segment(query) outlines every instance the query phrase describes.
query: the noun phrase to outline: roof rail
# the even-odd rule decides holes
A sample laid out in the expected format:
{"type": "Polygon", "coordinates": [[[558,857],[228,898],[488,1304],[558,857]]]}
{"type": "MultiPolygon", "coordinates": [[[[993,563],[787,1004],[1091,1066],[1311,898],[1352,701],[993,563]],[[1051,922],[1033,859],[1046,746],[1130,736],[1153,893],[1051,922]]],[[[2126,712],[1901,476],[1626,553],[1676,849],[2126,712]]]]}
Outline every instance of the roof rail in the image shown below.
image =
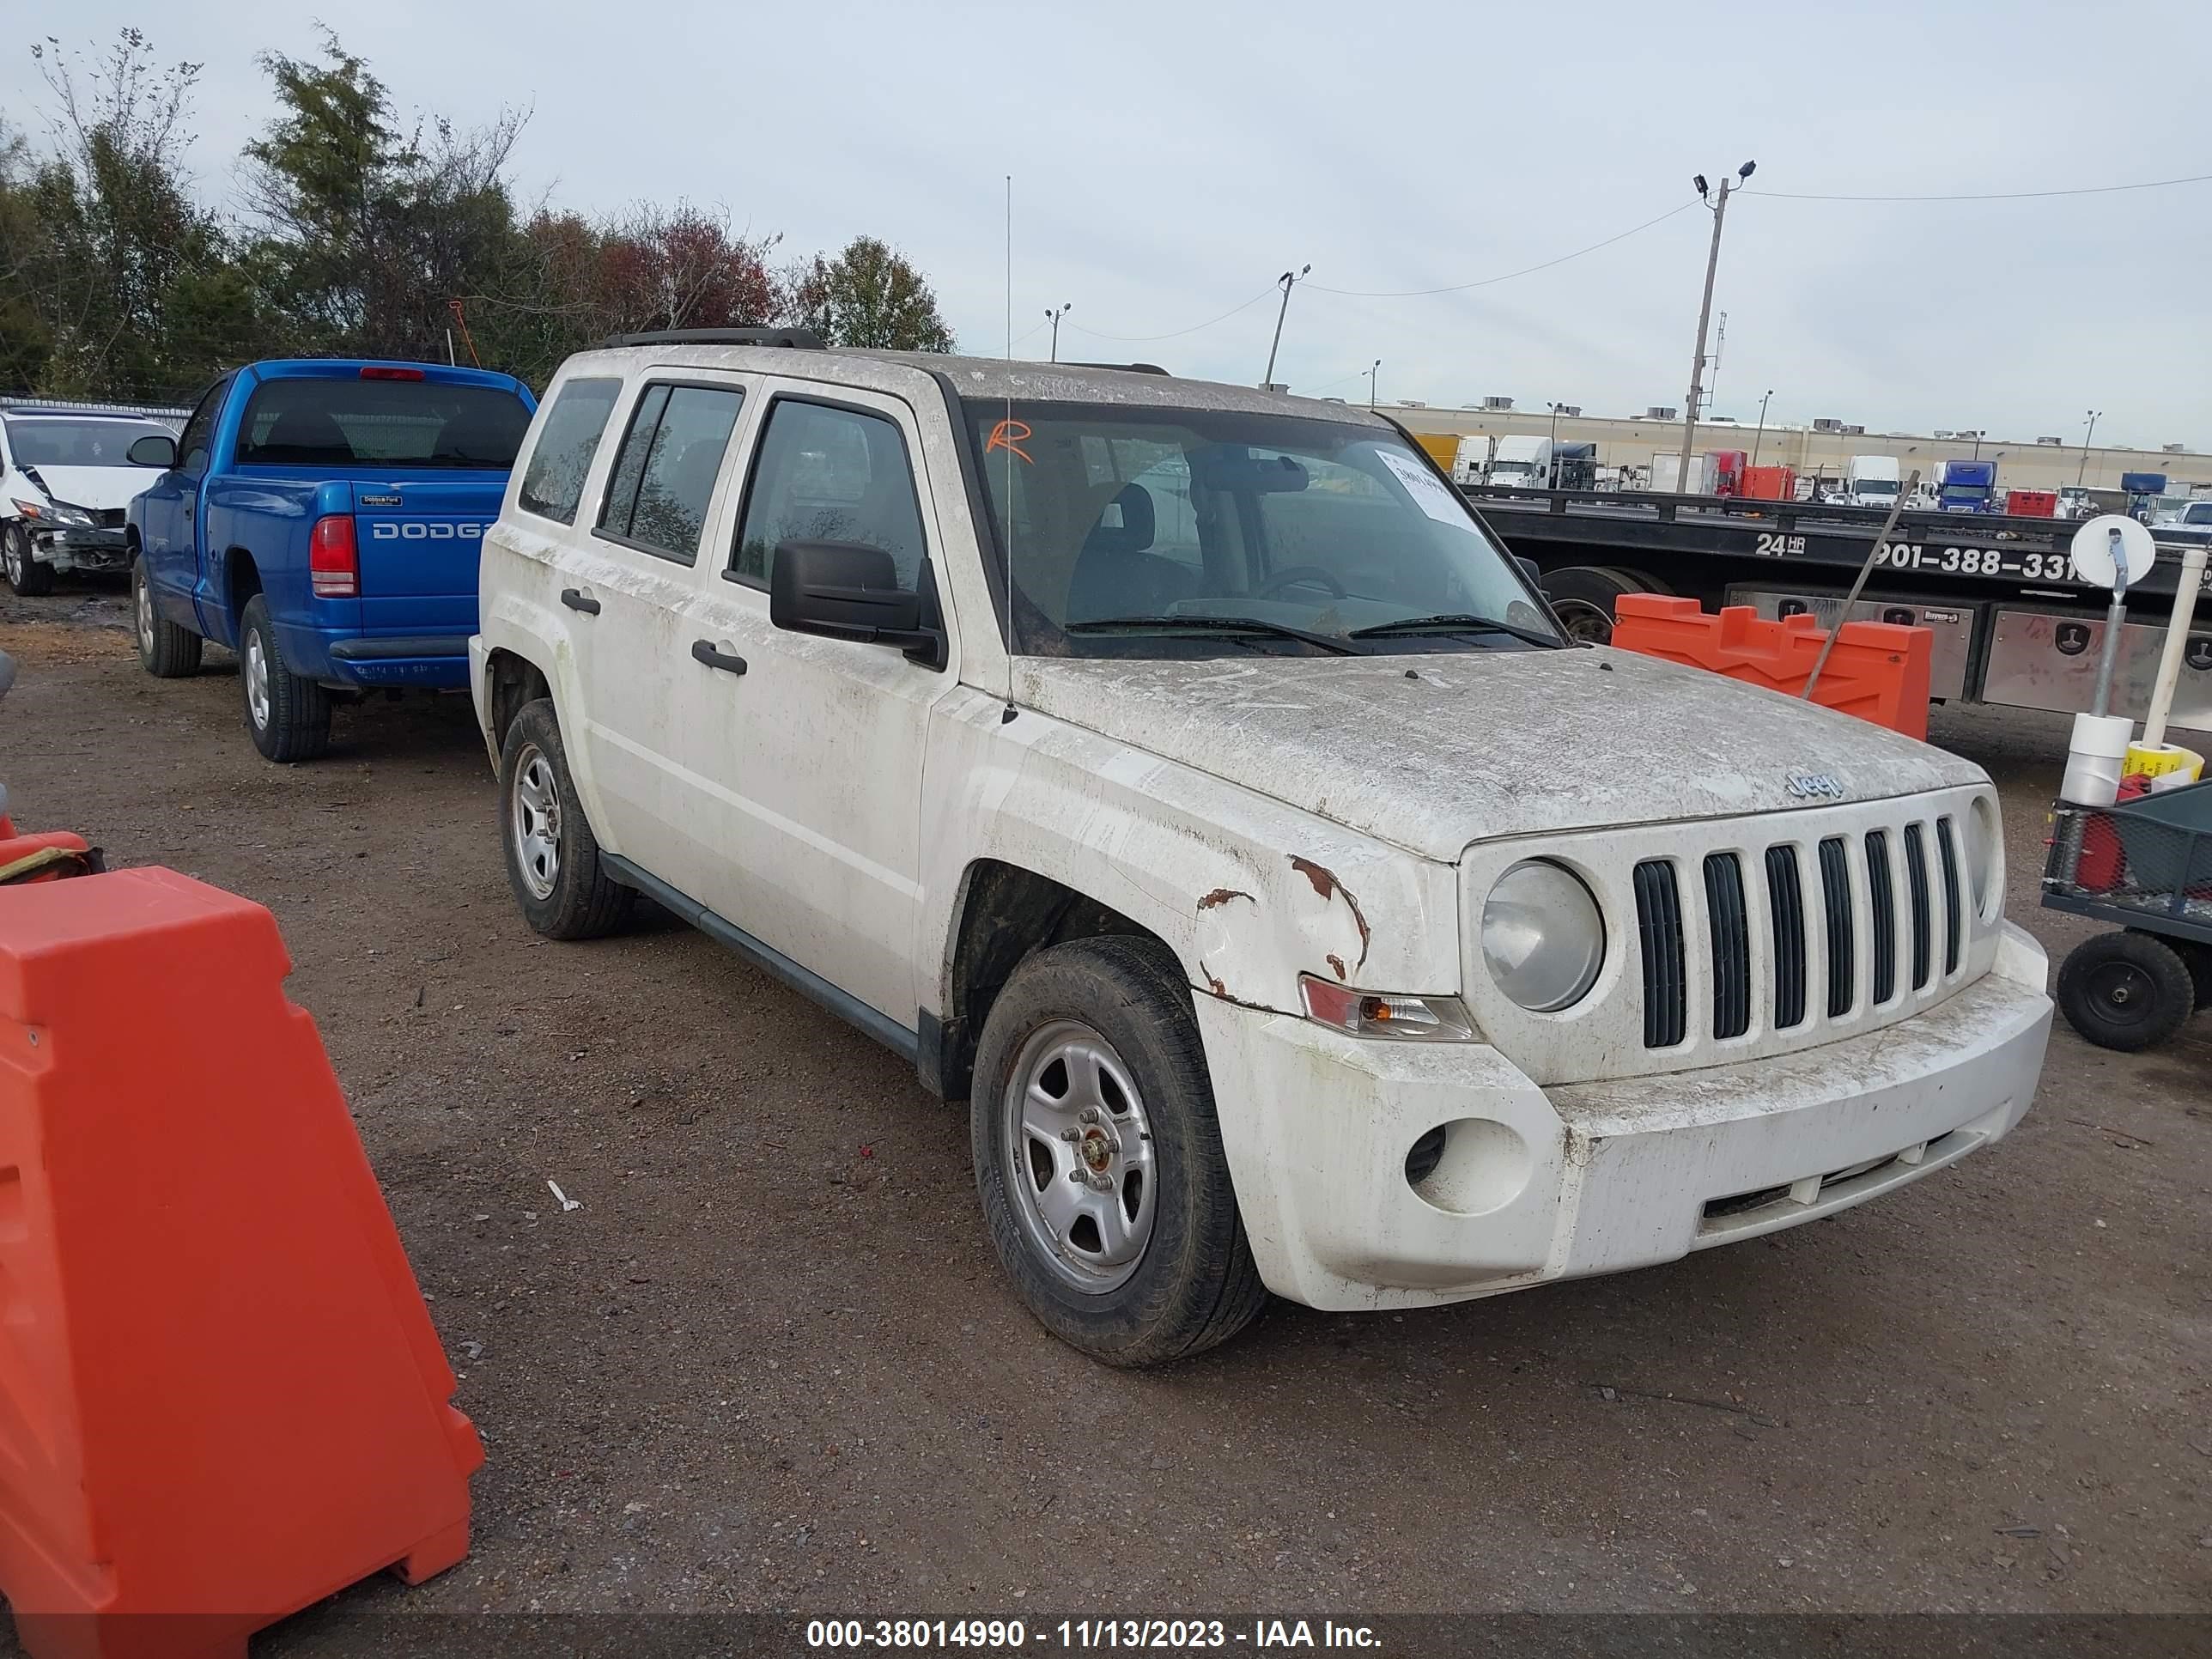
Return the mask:
{"type": "Polygon", "coordinates": [[[630,333],[612,337],[604,343],[605,349],[653,345],[721,345],[768,347],[820,350],[827,347],[818,332],[805,327],[745,327],[664,330],[630,333]]]}
{"type": "Polygon", "coordinates": [[[1144,362],[1124,363],[1085,362],[1071,362],[1059,366],[1136,373],[1164,376],[1168,376],[1170,372],[1159,366],[1144,362]]]}

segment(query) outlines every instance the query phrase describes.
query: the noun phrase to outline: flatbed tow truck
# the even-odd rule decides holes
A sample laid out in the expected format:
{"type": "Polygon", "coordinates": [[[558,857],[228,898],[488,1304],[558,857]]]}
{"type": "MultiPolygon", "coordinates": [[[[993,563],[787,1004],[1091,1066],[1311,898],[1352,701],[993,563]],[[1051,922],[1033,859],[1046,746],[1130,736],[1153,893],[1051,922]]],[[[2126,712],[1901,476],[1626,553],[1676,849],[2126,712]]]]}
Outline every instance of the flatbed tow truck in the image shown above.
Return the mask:
{"type": "MultiPolygon", "coordinates": [[[[1460,487],[1511,553],[1534,561],[1562,620],[1577,637],[1601,643],[1610,637],[1613,603],[1622,593],[1661,592],[1696,598],[1707,608],[1749,605],[1767,618],[1808,613],[1831,627],[1887,514],[1881,508],[1665,493],[1532,489],[1473,484],[1460,487]]],[[[1924,626],[1933,633],[1932,699],[2081,713],[2093,706],[2107,595],[2075,579],[2067,556],[2076,523],[2069,520],[1908,510],[1900,516],[1850,618],[1924,626]]],[[[2172,596],[2179,560],[2162,557],[2144,584],[2132,588],[2115,681],[2115,713],[2142,709],[2148,700],[2172,596]]],[[[2191,635],[2171,722],[2197,732],[2212,731],[2212,628],[2191,635]]]]}

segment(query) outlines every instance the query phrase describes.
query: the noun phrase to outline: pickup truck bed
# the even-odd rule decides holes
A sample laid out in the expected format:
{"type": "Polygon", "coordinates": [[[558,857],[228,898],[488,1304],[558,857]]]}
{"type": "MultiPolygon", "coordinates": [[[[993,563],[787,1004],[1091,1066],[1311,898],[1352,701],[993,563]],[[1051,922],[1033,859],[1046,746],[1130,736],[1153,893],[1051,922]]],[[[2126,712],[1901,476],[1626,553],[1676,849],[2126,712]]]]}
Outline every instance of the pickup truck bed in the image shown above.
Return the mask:
{"type": "Polygon", "coordinates": [[[308,759],[326,747],[331,698],[379,688],[466,686],[466,641],[475,629],[478,551],[484,526],[497,516],[511,463],[536,405],[527,387],[506,375],[430,365],[304,361],[259,363],[238,371],[210,390],[185,428],[174,461],[130,507],[134,596],[142,659],[157,677],[196,671],[203,640],[240,651],[248,732],[270,759],[308,759]]]}

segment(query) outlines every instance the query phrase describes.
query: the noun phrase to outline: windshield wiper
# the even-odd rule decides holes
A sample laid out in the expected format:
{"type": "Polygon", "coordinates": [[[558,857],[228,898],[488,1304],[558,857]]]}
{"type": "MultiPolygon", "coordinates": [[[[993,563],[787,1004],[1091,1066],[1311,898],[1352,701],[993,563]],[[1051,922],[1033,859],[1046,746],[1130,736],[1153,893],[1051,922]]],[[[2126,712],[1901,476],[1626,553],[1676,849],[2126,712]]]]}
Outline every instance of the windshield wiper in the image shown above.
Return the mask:
{"type": "Polygon", "coordinates": [[[1555,636],[1494,618],[1468,613],[1443,613],[1436,615],[1406,618],[1351,630],[1348,638],[1361,640],[1429,633],[1501,634],[1540,647],[1557,647],[1565,643],[1555,636]]]}
{"type": "Polygon", "coordinates": [[[1343,637],[1326,635],[1255,617],[1171,615],[1129,617],[1073,622],[1063,625],[1063,632],[1073,634],[1119,630],[1136,632],[1170,630],[1224,633],[1257,633],[1302,641],[1335,654],[1362,654],[1343,637]]]}

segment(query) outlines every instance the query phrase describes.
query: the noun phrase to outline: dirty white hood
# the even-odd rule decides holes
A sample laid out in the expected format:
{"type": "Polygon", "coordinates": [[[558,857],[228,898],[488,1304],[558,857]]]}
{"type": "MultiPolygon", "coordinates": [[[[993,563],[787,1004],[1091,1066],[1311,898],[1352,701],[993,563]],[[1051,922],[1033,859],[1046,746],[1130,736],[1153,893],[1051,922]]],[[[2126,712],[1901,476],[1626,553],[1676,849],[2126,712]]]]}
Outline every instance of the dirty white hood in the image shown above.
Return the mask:
{"type": "Polygon", "coordinates": [[[1013,695],[1019,703],[1437,860],[1454,861],[1470,842],[1495,837],[1787,810],[1891,797],[1984,780],[1972,763],[1872,724],[1701,672],[1613,649],[1499,650],[1354,659],[1286,657],[1198,660],[1016,659],[1013,695]],[[1792,794],[1792,775],[1832,778],[1840,793],[1792,794]]]}
{"type": "Polygon", "coordinates": [[[159,469],[137,466],[97,467],[40,465],[33,467],[38,477],[44,482],[52,500],[90,509],[122,508],[162,476],[159,469]]]}

